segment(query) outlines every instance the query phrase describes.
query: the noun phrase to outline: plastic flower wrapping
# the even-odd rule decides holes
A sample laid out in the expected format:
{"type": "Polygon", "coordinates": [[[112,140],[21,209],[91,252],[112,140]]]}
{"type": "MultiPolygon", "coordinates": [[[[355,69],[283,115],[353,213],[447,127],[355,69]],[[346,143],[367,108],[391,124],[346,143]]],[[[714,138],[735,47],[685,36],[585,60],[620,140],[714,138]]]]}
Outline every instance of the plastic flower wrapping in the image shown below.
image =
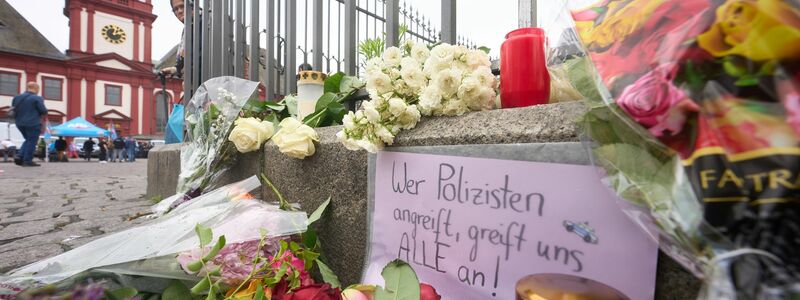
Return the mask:
{"type": "Polygon", "coordinates": [[[631,218],[652,218],[661,231],[661,248],[707,283],[699,297],[709,299],[795,299],[800,294],[800,101],[800,5],[796,1],[756,0],[617,1],[604,0],[571,12],[576,30],[585,52],[596,68],[601,97],[588,97],[590,107],[585,119],[597,163],[605,168],[605,181],[627,201],[649,210],[649,216],[642,216],[629,209],[631,218]]]}
{"type": "MultiPolygon", "coordinates": [[[[258,83],[235,77],[218,77],[210,79],[200,86],[186,107],[187,143],[181,148],[181,171],[178,178],[177,195],[161,201],[158,206],[154,207],[155,212],[161,214],[203,193],[212,187],[213,180],[231,166],[237,153],[235,146],[236,142],[242,143],[242,138],[238,132],[231,136],[235,123],[245,105],[257,92],[258,83]],[[228,138],[234,138],[234,143],[228,143],[228,138]]],[[[267,138],[256,138],[257,142],[262,143],[267,138]]]]}
{"type": "Polygon", "coordinates": [[[55,284],[66,287],[96,274],[111,274],[122,285],[134,285],[141,291],[161,292],[164,288],[162,283],[174,279],[185,280],[190,282],[200,280],[185,270],[188,262],[197,256],[209,255],[209,249],[198,250],[198,238],[195,233],[198,227],[207,228],[217,234],[226,236],[227,244],[208,260],[207,268],[211,269],[217,266],[224,266],[219,276],[232,285],[245,278],[252,268],[252,259],[259,250],[264,256],[276,254],[281,241],[286,240],[288,236],[307,231],[306,212],[282,210],[277,206],[254,199],[248,192],[257,188],[261,185],[259,180],[254,176],[246,180],[228,185],[206,193],[162,216],[138,226],[102,237],[65,253],[19,268],[0,278],[0,283],[17,285],[21,287],[33,287],[45,284],[55,284]],[[136,278],[152,279],[136,286],[136,278]]]}

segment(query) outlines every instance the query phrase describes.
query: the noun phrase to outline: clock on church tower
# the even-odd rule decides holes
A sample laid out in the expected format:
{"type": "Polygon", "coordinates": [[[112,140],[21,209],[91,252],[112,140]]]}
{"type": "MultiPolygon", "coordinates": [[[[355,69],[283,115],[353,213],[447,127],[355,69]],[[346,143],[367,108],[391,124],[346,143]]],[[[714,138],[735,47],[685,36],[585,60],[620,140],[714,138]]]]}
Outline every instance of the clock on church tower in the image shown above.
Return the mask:
{"type": "Polygon", "coordinates": [[[65,12],[70,20],[70,46],[68,51],[74,56],[99,55],[115,53],[130,61],[144,64],[151,65],[151,36],[152,24],[156,18],[152,13],[153,9],[151,0],[67,0],[65,12]]]}

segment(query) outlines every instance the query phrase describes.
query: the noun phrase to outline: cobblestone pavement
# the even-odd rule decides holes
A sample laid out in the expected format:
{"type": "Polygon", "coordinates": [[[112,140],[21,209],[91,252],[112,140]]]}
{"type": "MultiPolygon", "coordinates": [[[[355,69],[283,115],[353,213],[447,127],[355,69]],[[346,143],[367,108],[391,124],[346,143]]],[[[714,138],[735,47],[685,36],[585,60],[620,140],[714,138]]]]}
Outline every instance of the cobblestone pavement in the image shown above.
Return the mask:
{"type": "Polygon", "coordinates": [[[68,163],[42,163],[42,167],[21,168],[11,163],[0,163],[0,273],[67,251],[92,240],[103,234],[121,230],[143,222],[142,218],[128,220],[134,216],[147,212],[151,202],[145,198],[147,160],[142,159],[132,163],[114,163],[100,164],[96,161],[89,162],[74,160],[68,163]]]}

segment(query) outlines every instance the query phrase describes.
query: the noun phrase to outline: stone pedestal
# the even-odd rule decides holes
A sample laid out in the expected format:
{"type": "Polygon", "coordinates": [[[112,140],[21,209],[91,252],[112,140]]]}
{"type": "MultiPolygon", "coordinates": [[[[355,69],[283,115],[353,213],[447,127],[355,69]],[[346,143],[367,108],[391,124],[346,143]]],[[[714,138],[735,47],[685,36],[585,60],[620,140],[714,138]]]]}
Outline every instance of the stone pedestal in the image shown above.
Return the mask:
{"type": "MultiPolygon", "coordinates": [[[[364,264],[367,239],[368,153],[346,150],[334,136],[341,128],[336,126],[317,129],[320,135],[316,154],[304,160],[293,159],[282,154],[272,142],[268,142],[262,154],[263,160],[256,156],[248,155],[240,158],[233,170],[234,174],[226,175],[231,181],[262,172],[271,180],[289,201],[300,203],[302,209],[310,213],[328,197],[332,198],[328,213],[317,224],[326,262],[338,275],[345,286],[359,281],[364,264]]],[[[413,130],[401,132],[396,139],[395,146],[422,146],[488,144],[517,144],[578,142],[581,131],[575,122],[586,111],[582,103],[573,102],[530,107],[469,113],[458,117],[426,118],[413,130]]],[[[659,261],[656,299],[695,299],[699,286],[698,281],[667,257],[660,255],[659,261]]],[[[174,190],[174,183],[169,190],[170,182],[161,176],[174,176],[176,165],[162,162],[168,160],[179,161],[179,149],[162,147],[150,152],[151,158],[148,173],[148,195],[155,196],[151,191],[167,198],[174,190]]],[[[262,187],[262,194],[266,200],[277,200],[268,187],[262,187]]]]}

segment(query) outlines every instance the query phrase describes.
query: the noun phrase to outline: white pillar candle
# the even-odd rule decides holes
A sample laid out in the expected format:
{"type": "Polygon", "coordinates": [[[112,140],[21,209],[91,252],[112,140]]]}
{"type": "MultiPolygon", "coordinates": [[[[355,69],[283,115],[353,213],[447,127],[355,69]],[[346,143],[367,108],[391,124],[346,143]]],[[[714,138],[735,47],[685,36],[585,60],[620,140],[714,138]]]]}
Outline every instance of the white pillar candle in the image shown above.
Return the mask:
{"type": "Polygon", "coordinates": [[[323,73],[318,71],[302,71],[297,75],[298,83],[297,105],[298,117],[301,120],[315,111],[315,107],[318,100],[323,94],[324,88],[324,81],[327,76],[323,73]]]}

